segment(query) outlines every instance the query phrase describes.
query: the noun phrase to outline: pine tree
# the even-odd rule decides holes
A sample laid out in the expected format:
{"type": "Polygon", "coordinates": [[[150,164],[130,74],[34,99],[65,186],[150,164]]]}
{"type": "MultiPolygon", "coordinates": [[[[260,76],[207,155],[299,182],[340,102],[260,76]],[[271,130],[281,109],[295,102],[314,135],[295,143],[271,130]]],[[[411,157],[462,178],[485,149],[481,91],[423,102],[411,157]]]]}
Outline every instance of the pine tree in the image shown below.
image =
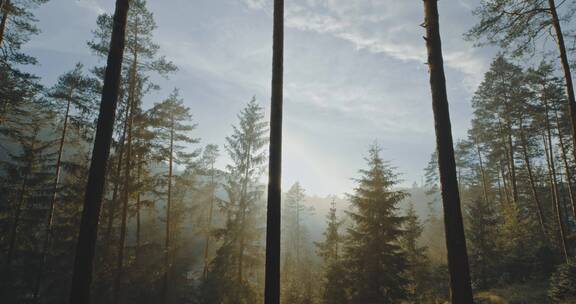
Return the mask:
{"type": "Polygon", "coordinates": [[[477,287],[481,289],[492,287],[495,282],[495,275],[498,271],[499,261],[502,257],[498,251],[498,229],[499,221],[495,210],[489,203],[479,198],[472,200],[466,209],[466,222],[468,246],[470,255],[470,264],[472,275],[477,287]]]}
{"type": "Polygon", "coordinates": [[[172,243],[173,225],[171,221],[172,215],[172,192],[174,173],[174,164],[183,166],[190,165],[195,154],[191,152],[187,152],[183,144],[193,144],[198,142],[198,139],[190,137],[190,132],[196,128],[196,124],[189,124],[192,116],[188,107],[184,106],[183,101],[179,96],[178,90],[175,90],[165,101],[158,103],[150,110],[150,114],[153,126],[155,130],[155,136],[154,140],[157,147],[157,152],[156,161],[168,162],[168,173],[162,173],[162,183],[166,196],[166,206],[165,210],[166,224],[165,241],[164,274],[162,292],[161,298],[165,301],[169,295],[169,283],[171,268],[172,243]]]}
{"type": "Polygon", "coordinates": [[[401,241],[402,246],[406,254],[406,276],[409,281],[408,289],[408,299],[413,303],[426,303],[428,299],[430,291],[428,285],[430,281],[430,277],[429,260],[427,254],[427,248],[419,245],[419,241],[423,231],[423,227],[420,222],[417,215],[412,202],[410,202],[405,217],[405,231],[401,241]]]}
{"type": "Polygon", "coordinates": [[[51,197],[46,222],[45,234],[41,251],[40,264],[38,272],[37,279],[33,293],[33,298],[38,298],[43,278],[44,267],[52,239],[54,214],[60,186],[61,171],[63,164],[63,157],[69,124],[78,132],[85,137],[91,136],[93,125],[93,118],[91,114],[94,110],[95,106],[96,89],[97,85],[94,79],[84,75],[82,70],[83,66],[78,63],[72,71],[66,73],[59,78],[57,83],[50,91],[49,95],[55,102],[57,108],[65,108],[62,118],[61,133],[59,141],[51,193],[51,197]]]}
{"type": "Polygon", "coordinates": [[[113,31],[111,36],[107,67],[105,73],[104,82],[94,144],[85,197],[75,258],[69,304],[82,303],[91,304],[90,289],[92,278],[93,262],[97,237],[98,223],[104,190],[106,171],[111,145],[114,121],[120,83],[125,40],[126,23],[129,6],[129,0],[117,0],[113,24],[113,31]]]}
{"type": "Polygon", "coordinates": [[[219,154],[218,146],[213,144],[209,144],[204,149],[202,157],[203,167],[206,168],[206,173],[210,179],[208,186],[209,196],[209,204],[207,217],[205,231],[204,263],[203,275],[203,279],[206,280],[210,262],[209,256],[210,252],[210,244],[214,211],[216,196],[217,184],[216,179],[217,171],[214,166],[219,154]]]}
{"type": "Polygon", "coordinates": [[[322,303],[329,304],[342,304],[347,303],[345,271],[342,261],[342,250],[343,236],[340,231],[343,221],[338,218],[335,200],[333,197],[330,210],[326,217],[327,223],[327,227],[323,234],[325,241],[316,243],[317,249],[317,253],[323,260],[323,274],[324,278],[322,296],[322,303]]]}
{"type": "Polygon", "coordinates": [[[424,0],[424,9],[426,34],[425,38],[428,56],[427,62],[430,74],[430,82],[435,125],[439,173],[441,184],[441,192],[444,209],[444,218],[451,292],[451,300],[453,304],[469,304],[473,302],[466,246],[457,178],[448,101],[446,89],[440,33],[437,0],[424,0]]]}
{"type": "MultiPolygon", "coordinates": [[[[474,12],[480,18],[480,22],[467,33],[469,38],[478,39],[484,38],[489,44],[496,44],[505,49],[510,49],[516,55],[521,55],[527,52],[533,53],[543,33],[552,32],[557,44],[560,62],[563,70],[566,94],[570,117],[573,142],[576,142],[576,102],[570,65],[564,40],[564,32],[562,28],[558,10],[564,2],[557,4],[555,0],[532,0],[528,1],[510,0],[484,0],[474,12]]],[[[573,154],[576,159],[576,144],[573,148],[573,154]]]]}
{"type": "Polygon", "coordinates": [[[224,187],[226,191],[227,197],[221,208],[226,217],[226,222],[223,228],[215,229],[215,235],[221,244],[210,266],[207,279],[202,288],[203,298],[206,303],[258,303],[254,277],[249,278],[245,275],[248,261],[252,269],[251,273],[257,273],[255,269],[261,261],[261,250],[260,237],[262,232],[260,218],[262,189],[257,183],[262,171],[266,158],[263,150],[267,143],[267,124],[264,120],[263,110],[254,97],[238,116],[239,124],[233,127],[233,134],[225,139],[227,143],[225,147],[232,162],[227,168],[227,175],[224,187]]]}
{"type": "Polygon", "coordinates": [[[307,227],[304,223],[306,218],[311,214],[314,208],[304,206],[305,196],[304,190],[297,181],[284,196],[284,205],[282,217],[282,247],[285,248],[282,253],[282,284],[281,301],[284,303],[305,303],[313,297],[308,291],[306,287],[313,284],[313,279],[310,273],[310,265],[311,255],[309,235],[307,227]]]}
{"type": "Polygon", "coordinates": [[[404,233],[402,226],[406,219],[398,214],[397,205],[408,194],[392,189],[398,182],[392,167],[383,161],[380,156],[380,147],[373,145],[366,160],[368,168],[360,171],[361,177],[356,180],[357,185],[352,195],[348,196],[353,208],[348,213],[353,223],[348,230],[348,236],[344,244],[344,264],[347,271],[347,279],[349,283],[349,303],[363,303],[398,302],[407,298],[407,281],[403,275],[406,265],[406,256],[400,245],[401,238],[404,233]]]}

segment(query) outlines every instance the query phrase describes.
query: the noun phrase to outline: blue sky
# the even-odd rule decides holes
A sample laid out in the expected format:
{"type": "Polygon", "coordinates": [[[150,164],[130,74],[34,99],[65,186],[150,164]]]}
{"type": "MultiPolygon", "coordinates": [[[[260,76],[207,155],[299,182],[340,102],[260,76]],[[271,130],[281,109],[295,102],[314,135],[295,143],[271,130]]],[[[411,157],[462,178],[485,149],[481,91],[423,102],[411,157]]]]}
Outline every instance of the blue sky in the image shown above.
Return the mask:
{"type": "MultiPolygon", "coordinates": [[[[383,157],[397,167],[406,185],[421,180],[422,172],[434,147],[434,133],[422,28],[423,15],[422,0],[286,0],[284,160],[283,172],[284,190],[297,180],[312,194],[323,195],[350,192],[354,184],[351,180],[364,165],[363,157],[372,142],[377,141],[383,148],[383,157]]],[[[196,135],[202,138],[202,145],[213,143],[222,145],[240,109],[254,96],[268,111],[270,95],[272,0],[148,0],[149,7],[154,13],[157,24],[156,41],[161,45],[161,52],[181,69],[167,80],[159,80],[162,90],[147,97],[144,104],[148,106],[167,96],[174,87],[180,88],[185,103],[191,108],[198,126],[196,135]]],[[[70,70],[77,61],[92,66],[99,63],[86,47],[98,14],[113,11],[114,0],[52,0],[36,12],[42,32],[26,46],[27,51],[39,59],[40,65],[29,68],[42,77],[45,85],[51,85],[61,73],[70,70]]],[[[490,49],[478,49],[462,39],[462,34],[476,22],[470,11],[477,1],[471,0],[440,1],[441,26],[454,136],[465,137],[471,115],[470,98],[495,52],[490,49]]],[[[222,157],[219,164],[222,168],[228,158],[222,157]]]]}

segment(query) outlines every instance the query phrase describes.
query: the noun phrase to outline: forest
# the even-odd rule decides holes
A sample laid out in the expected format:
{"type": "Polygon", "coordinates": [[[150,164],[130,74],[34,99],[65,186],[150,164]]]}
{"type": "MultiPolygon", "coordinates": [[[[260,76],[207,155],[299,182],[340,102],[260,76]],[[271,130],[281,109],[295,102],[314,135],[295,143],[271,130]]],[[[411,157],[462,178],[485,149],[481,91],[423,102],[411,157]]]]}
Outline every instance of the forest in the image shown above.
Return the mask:
{"type": "MultiPolygon", "coordinates": [[[[151,0],[106,0],[115,5],[114,10],[99,12],[87,41],[77,41],[92,57],[86,62],[68,61],[69,70],[49,78],[36,75],[34,68],[45,64],[28,51],[43,30],[35,13],[59,0],[0,0],[0,303],[28,303],[281,304],[369,304],[576,303],[576,102],[572,74],[576,69],[576,0],[470,0],[474,26],[458,29],[461,40],[496,51],[466,103],[470,109],[465,132],[457,132],[451,124],[453,77],[446,77],[444,68],[452,62],[442,51],[444,34],[442,10],[447,4],[432,0],[412,1],[406,5],[420,14],[420,47],[427,65],[416,71],[427,76],[429,95],[419,102],[422,108],[432,109],[435,146],[425,153],[421,180],[407,185],[402,168],[387,156],[396,147],[374,137],[354,159],[354,176],[337,176],[354,184],[351,189],[332,189],[330,195],[319,195],[304,182],[285,183],[283,152],[291,142],[283,141],[284,102],[292,96],[283,93],[291,83],[282,77],[290,67],[283,58],[291,40],[285,38],[285,7],[294,1],[275,0],[253,1],[270,6],[270,52],[271,74],[265,74],[271,95],[233,96],[243,102],[233,121],[227,122],[219,145],[205,140],[201,127],[195,105],[184,97],[194,86],[175,86],[181,70],[163,46],[151,0]]],[[[328,6],[340,1],[315,1],[328,6]]],[[[64,17],[57,25],[68,28],[64,17]]]]}

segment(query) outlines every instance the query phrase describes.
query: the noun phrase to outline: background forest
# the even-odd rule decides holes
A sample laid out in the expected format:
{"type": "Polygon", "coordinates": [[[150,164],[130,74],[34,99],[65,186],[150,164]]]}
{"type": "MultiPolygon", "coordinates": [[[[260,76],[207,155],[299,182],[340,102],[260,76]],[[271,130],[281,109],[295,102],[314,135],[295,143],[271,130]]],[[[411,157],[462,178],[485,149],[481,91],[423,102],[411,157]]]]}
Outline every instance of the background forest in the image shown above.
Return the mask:
{"type": "MultiPolygon", "coordinates": [[[[166,56],[158,41],[156,19],[146,0],[130,0],[120,87],[102,211],[99,219],[92,293],[93,303],[263,303],[266,214],[266,170],[269,126],[266,102],[250,95],[241,97],[243,104],[234,121],[228,123],[222,146],[203,141],[194,112],[181,93],[188,87],[172,88],[180,68],[166,56]]],[[[467,131],[454,144],[473,292],[477,303],[576,303],[576,148],[570,116],[574,109],[574,96],[567,93],[566,71],[576,68],[576,28],[573,23],[575,1],[474,0],[475,26],[460,31],[466,40],[498,50],[468,102],[472,109],[467,131]],[[568,49],[557,48],[556,41],[565,40],[568,49]]],[[[34,13],[50,0],[1,0],[0,11],[0,303],[66,303],[70,290],[74,257],[113,22],[111,13],[100,13],[85,46],[95,59],[89,62],[70,62],[71,69],[50,81],[34,74],[34,66],[42,64],[25,49],[41,33],[34,13]]],[[[358,159],[357,174],[340,178],[352,179],[353,189],[332,189],[331,195],[318,195],[304,183],[296,182],[285,188],[282,196],[281,257],[281,302],[286,304],[391,303],[449,303],[449,280],[436,151],[425,151],[430,160],[422,172],[423,178],[411,184],[403,178],[404,170],[386,155],[396,148],[378,140],[353,157],[358,159]]]]}

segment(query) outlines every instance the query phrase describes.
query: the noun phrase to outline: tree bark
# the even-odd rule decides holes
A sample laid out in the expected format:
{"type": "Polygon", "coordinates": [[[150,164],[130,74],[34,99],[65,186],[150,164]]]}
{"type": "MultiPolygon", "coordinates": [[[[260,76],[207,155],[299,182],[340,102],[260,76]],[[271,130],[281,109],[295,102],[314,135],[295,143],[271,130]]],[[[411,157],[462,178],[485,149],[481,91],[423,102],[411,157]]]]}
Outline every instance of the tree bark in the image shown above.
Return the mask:
{"type": "Polygon", "coordinates": [[[284,0],[274,0],[274,19],[273,34],[272,85],[270,128],[269,165],[269,175],[267,205],[266,252],[265,295],[265,304],[278,304],[280,301],[280,256],[281,226],[281,180],[282,134],[283,102],[283,69],[284,47],[284,0]]]}
{"type": "Polygon", "coordinates": [[[0,21],[0,47],[1,47],[4,40],[4,36],[5,32],[11,5],[10,0],[3,0],[1,4],[0,9],[0,13],[2,13],[3,11],[2,17],[0,21]]]}
{"type": "Polygon", "coordinates": [[[121,285],[124,267],[124,253],[126,236],[127,224],[128,209],[131,187],[132,147],[132,129],[135,104],[135,98],[134,93],[136,78],[136,73],[137,57],[136,54],[132,63],[128,98],[127,121],[126,156],[124,178],[124,186],[122,196],[122,208],[120,232],[119,236],[116,274],[114,284],[113,303],[115,304],[119,302],[121,290],[121,285]]]}
{"type": "Polygon", "coordinates": [[[170,215],[171,211],[171,196],[172,186],[173,164],[173,157],[174,135],[174,119],[175,118],[171,117],[171,123],[172,123],[170,131],[169,163],[168,182],[167,196],[166,213],[166,221],[165,242],[164,275],[163,280],[162,295],[162,299],[165,304],[167,299],[168,293],[168,285],[170,269],[170,229],[171,219],[170,215]]]}
{"type": "Polygon", "coordinates": [[[567,181],[566,181],[568,189],[572,212],[573,214],[573,218],[576,219],[576,209],[575,196],[572,183],[573,177],[570,170],[568,159],[565,146],[559,118],[557,108],[554,111],[557,128],[558,134],[559,144],[564,167],[567,181]]]}
{"type": "Polygon", "coordinates": [[[33,159],[30,159],[27,165],[26,171],[24,174],[22,182],[17,205],[10,231],[9,242],[8,250],[6,260],[6,270],[8,271],[11,265],[14,255],[16,241],[17,231],[20,222],[22,210],[26,196],[28,180],[32,166],[33,159]]]}
{"type": "Polygon", "coordinates": [[[428,57],[428,61],[435,126],[442,199],[444,208],[444,218],[450,280],[451,300],[452,304],[472,304],[473,300],[467,252],[457,179],[450,119],[441,45],[437,0],[423,0],[424,4],[426,35],[426,42],[428,57]]]}
{"type": "Polygon", "coordinates": [[[39,293],[47,255],[50,246],[52,235],[52,227],[59,182],[61,169],[61,163],[64,147],[68,123],[69,114],[72,98],[72,93],[74,89],[72,88],[70,91],[67,102],[67,106],[65,112],[63,126],[59,144],[58,154],[57,159],[54,178],[52,186],[52,195],[49,207],[45,236],[42,248],[39,268],[33,293],[33,299],[37,300],[39,293]]]}
{"type": "Polygon", "coordinates": [[[106,176],[106,171],[110,150],[121,75],[121,71],[125,41],[125,33],[129,4],[129,0],[117,0],[115,10],[111,40],[104,80],[101,102],[92,156],[86,189],[84,204],[75,255],[69,304],[91,304],[90,289],[92,280],[93,264],[97,236],[98,224],[106,176]]]}
{"type": "Polygon", "coordinates": [[[562,212],[560,206],[560,200],[556,176],[552,146],[549,138],[548,141],[546,135],[543,135],[546,156],[548,168],[548,172],[553,200],[553,208],[556,214],[557,220],[559,239],[560,245],[561,255],[567,263],[568,259],[568,255],[566,241],[566,234],[565,227],[563,221],[562,212]]]}
{"type": "Polygon", "coordinates": [[[478,143],[475,143],[477,152],[477,154],[479,161],[479,165],[481,173],[482,184],[483,188],[483,194],[485,203],[488,204],[488,189],[487,184],[485,171],[481,152],[480,147],[478,143]]]}
{"type": "Polygon", "coordinates": [[[528,152],[527,143],[524,130],[523,122],[520,120],[520,134],[521,144],[523,156],[527,171],[533,198],[537,208],[538,216],[541,228],[545,237],[546,235],[546,231],[545,220],[541,204],[536,187],[536,185],[532,170],[530,159],[528,152]]]}
{"type": "Polygon", "coordinates": [[[560,59],[563,70],[569,109],[572,130],[573,152],[574,157],[576,160],[576,101],[573,84],[571,73],[570,63],[569,63],[566,49],[562,30],[556,8],[555,0],[548,0],[553,25],[556,36],[557,45],[560,55],[560,59]]]}

